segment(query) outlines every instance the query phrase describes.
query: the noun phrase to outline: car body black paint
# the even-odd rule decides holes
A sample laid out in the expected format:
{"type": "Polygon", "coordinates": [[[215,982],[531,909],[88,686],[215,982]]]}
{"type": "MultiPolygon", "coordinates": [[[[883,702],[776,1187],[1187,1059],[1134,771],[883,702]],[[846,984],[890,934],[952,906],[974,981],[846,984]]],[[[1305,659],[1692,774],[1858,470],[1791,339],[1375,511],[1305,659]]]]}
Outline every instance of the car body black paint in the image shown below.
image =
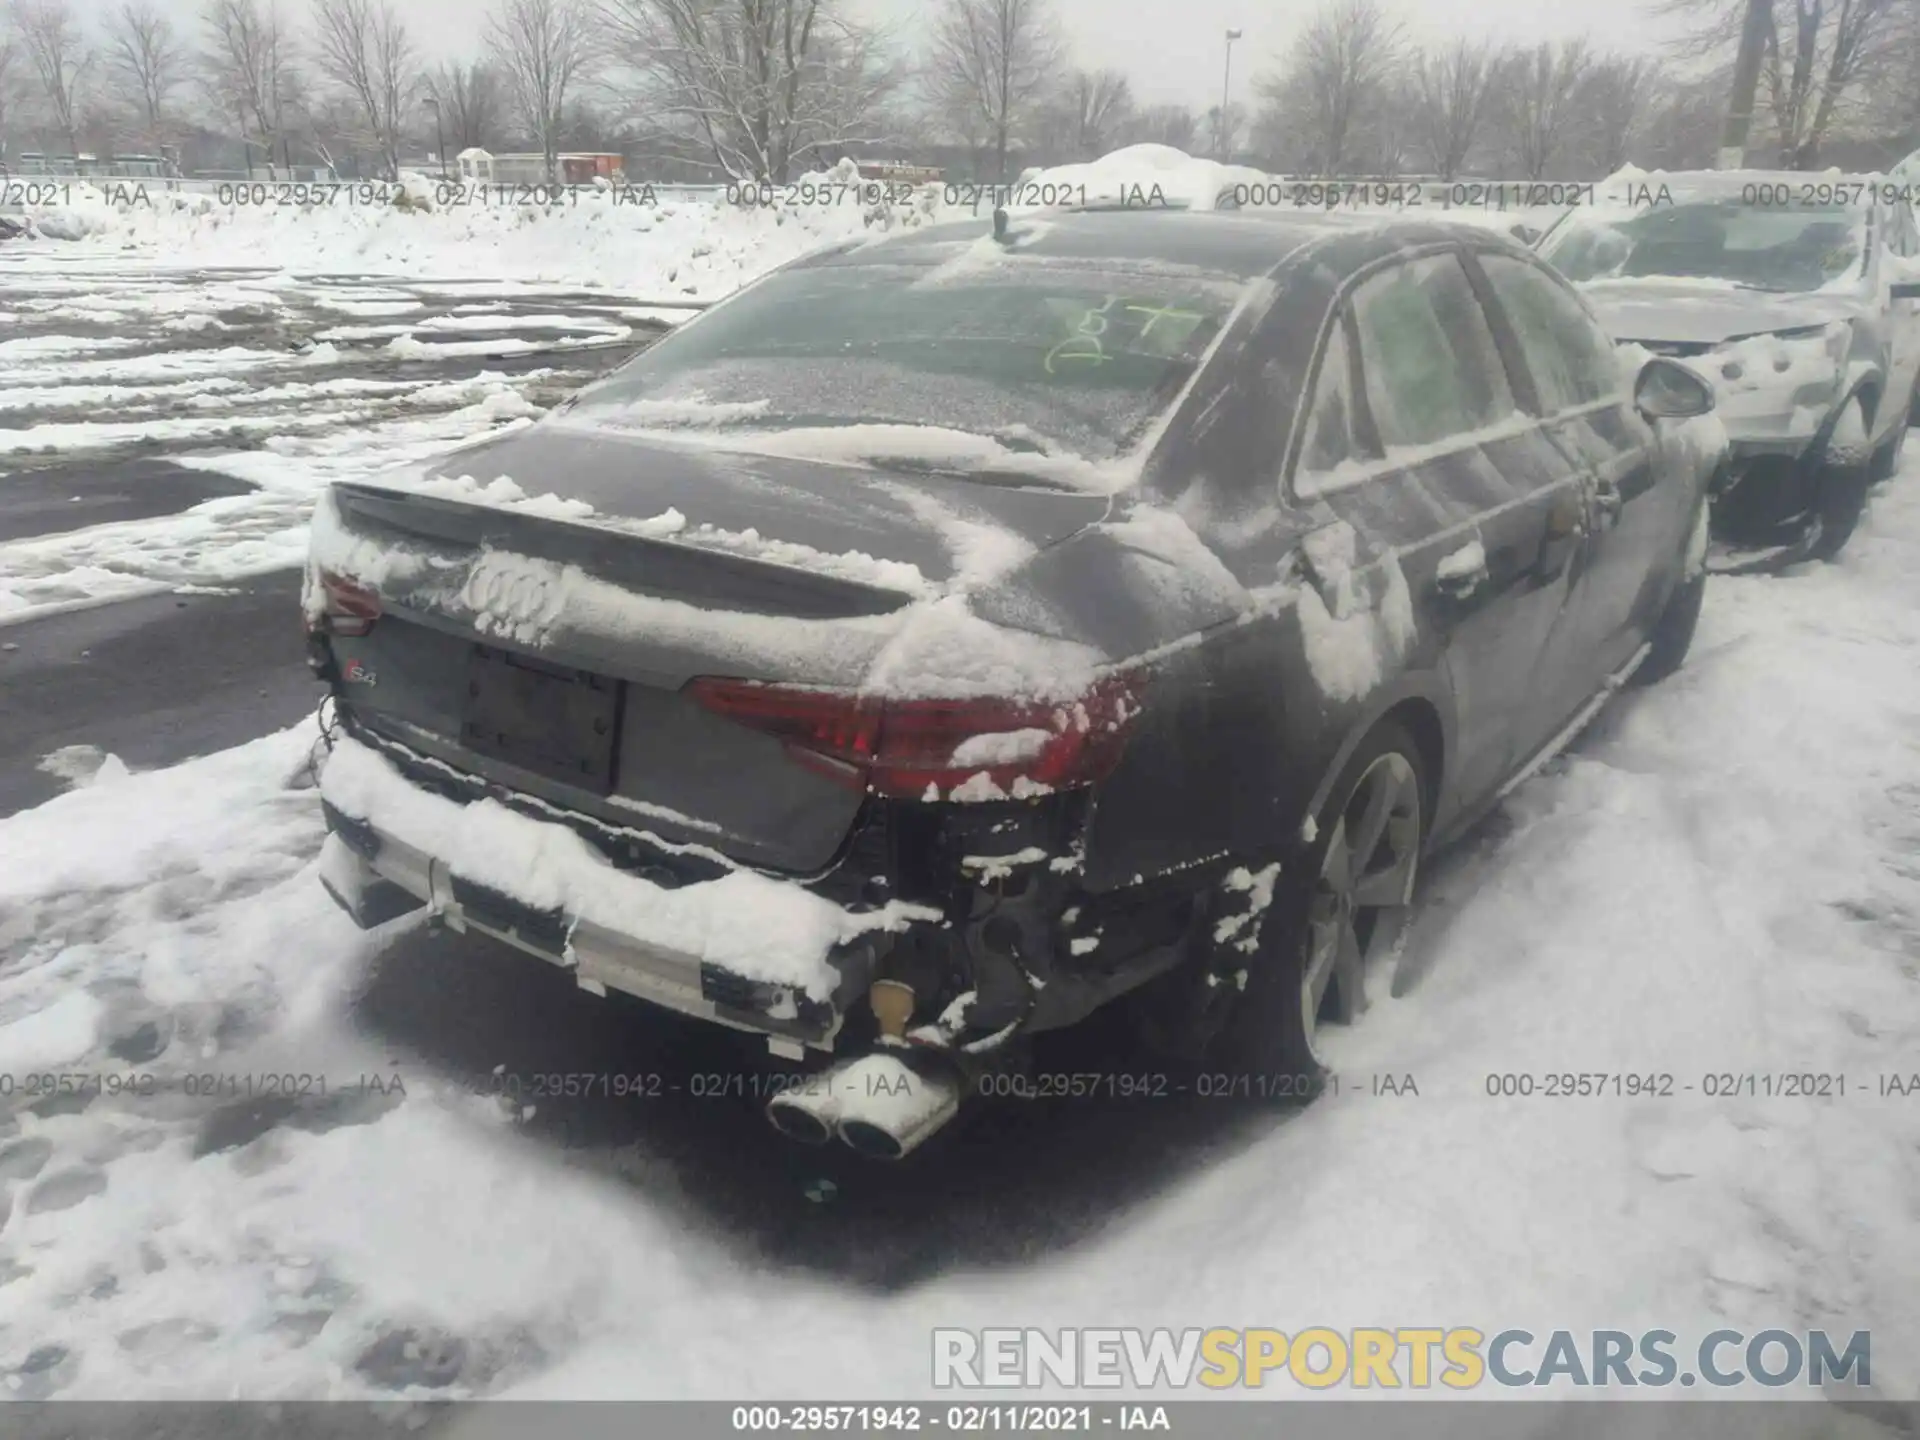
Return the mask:
{"type": "MultiPolygon", "coordinates": [[[[1432,838],[1458,832],[1635,653],[1674,588],[1717,456],[1700,452],[1634,411],[1630,385],[1577,413],[1547,413],[1475,258],[1495,254],[1539,266],[1523,246],[1485,231],[1423,221],[1141,212],[1052,215],[1009,249],[1029,261],[1174,266],[1259,285],[1141,460],[1139,484],[1106,496],[729,451],[723,439],[596,433],[574,411],[448,458],[435,473],[584,501],[613,523],[682,513],[682,531],[647,536],[369,484],[335,486],[334,503],[350,533],[434,552],[433,582],[392,588],[370,635],[329,641],[336,661],[362,659],[382,676],[376,694],[335,689],[351,727],[524,798],[535,814],[568,816],[627,868],[677,863],[647,846],[697,845],[853,904],[883,896],[937,905],[950,927],[886,943],[944,955],[947,990],[1004,983],[1004,960],[984,938],[996,916],[1013,927],[1023,973],[1048,983],[1034,994],[1030,1026],[1064,1023],[1182,959],[1224,866],[1291,857],[1344,759],[1389,711],[1434,740],[1432,838]],[[864,798],[794,762],[779,741],[700,711],[680,688],[698,673],[824,685],[856,683],[881,630],[916,598],[797,565],[742,558],[701,540],[701,526],[911,565],[997,624],[1081,643],[1143,678],[1142,709],[1117,768],[1089,791],[971,805],[864,798]],[[612,635],[567,618],[527,645],[543,659],[625,682],[613,793],[600,795],[469,752],[458,744],[460,682],[476,634],[461,584],[488,548],[543,555],[640,594],[803,621],[851,670],[809,670],[809,659],[706,653],[683,635],[612,635]],[[1304,495],[1297,483],[1305,400],[1356,285],[1415,256],[1454,256],[1472,279],[1518,411],[1504,423],[1406,453],[1371,453],[1360,477],[1304,495]],[[1356,688],[1315,675],[1301,606],[1337,611],[1379,642],[1378,673],[1356,688]],[[987,580],[964,583],[927,505],[1011,533],[1027,557],[987,580]],[[1040,836],[1050,863],[987,881],[960,873],[958,836],[1013,854],[1040,836]],[[1132,524],[1173,512],[1197,539],[1190,560],[1143,543],[1132,524]],[[1104,913],[1134,915],[1085,960],[1068,950],[1069,914],[1083,931],[1104,913]],[[1346,533],[1354,553],[1344,581],[1307,562],[1316,544],[1346,533]],[[1460,580],[1475,546],[1485,564],[1460,580]]],[[[850,266],[917,255],[933,266],[987,232],[974,225],[934,228],[794,262],[850,266]]]]}

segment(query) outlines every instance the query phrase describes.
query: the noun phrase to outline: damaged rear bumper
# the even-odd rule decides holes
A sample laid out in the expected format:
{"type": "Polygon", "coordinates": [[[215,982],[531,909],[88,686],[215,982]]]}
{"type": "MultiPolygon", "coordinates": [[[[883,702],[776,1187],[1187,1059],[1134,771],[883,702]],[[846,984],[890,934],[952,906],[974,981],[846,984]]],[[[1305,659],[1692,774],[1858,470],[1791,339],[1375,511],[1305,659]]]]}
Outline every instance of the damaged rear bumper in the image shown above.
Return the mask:
{"type": "MultiPolygon", "coordinates": [[[[797,1059],[808,1049],[831,1051],[848,1011],[867,993],[875,968],[875,946],[865,933],[825,947],[819,965],[836,979],[825,996],[820,981],[788,983],[742,974],[695,951],[561,908],[542,909],[464,876],[429,844],[348,812],[327,795],[322,774],[323,811],[329,833],[320,858],[320,880],[331,897],[363,929],[423,911],[457,932],[477,931],[572,973],[580,987],[596,994],[618,991],[697,1018],[767,1036],[774,1051],[797,1059]]],[[[603,881],[608,891],[659,892],[649,882],[609,867],[603,881]]],[[[418,793],[419,804],[462,810],[455,802],[418,793]]]]}
{"type": "MultiPolygon", "coordinates": [[[[817,1001],[795,987],[742,977],[696,956],[667,949],[579,918],[539,911],[454,875],[446,862],[328,808],[329,833],[321,855],[321,882],[331,896],[363,929],[423,910],[458,933],[479,932],[573,973],[580,987],[600,995],[612,989],[692,1016],[829,1052],[845,1012],[839,1003],[817,1001]]],[[[848,990],[864,994],[865,979],[850,980],[848,990]]]]}

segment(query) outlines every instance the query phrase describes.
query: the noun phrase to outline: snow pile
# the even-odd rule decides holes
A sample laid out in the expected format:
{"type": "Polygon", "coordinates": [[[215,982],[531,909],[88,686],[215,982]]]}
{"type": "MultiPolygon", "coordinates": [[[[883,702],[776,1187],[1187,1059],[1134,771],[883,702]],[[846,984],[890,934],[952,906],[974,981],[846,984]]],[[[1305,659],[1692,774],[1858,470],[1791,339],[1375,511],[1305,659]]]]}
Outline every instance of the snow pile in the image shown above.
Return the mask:
{"type": "Polygon", "coordinates": [[[72,205],[44,206],[31,213],[38,234],[74,243],[80,251],[127,252],[195,266],[257,265],[267,258],[291,271],[512,279],[614,288],[664,302],[704,302],[722,297],[762,272],[819,246],[923,222],[939,211],[937,188],[900,204],[874,206],[860,189],[849,189],[834,203],[786,203],[780,186],[774,204],[728,203],[725,198],[678,198],[672,189],[576,187],[554,205],[515,203],[514,187],[465,187],[407,174],[398,190],[404,201],[361,201],[356,187],[346,186],[329,204],[274,204],[272,186],[265,205],[222,204],[208,195],[186,197],[128,186],[129,196],[109,205],[96,192],[75,188],[72,205]]]}
{"type": "Polygon", "coordinates": [[[26,206],[25,213],[29,232],[48,239],[64,241],[77,241],[89,236],[109,234],[119,227],[120,218],[129,208],[124,202],[117,206],[100,190],[83,182],[62,186],[61,203],[26,206]]]}
{"type": "Polygon", "coordinates": [[[1210,210],[1232,205],[1234,186],[1256,186],[1266,190],[1279,183],[1276,177],[1256,169],[1195,157],[1167,145],[1144,143],[1121,148],[1093,161],[1031,170],[1023,174],[1014,191],[1010,212],[1025,205],[1072,204],[1115,204],[1151,208],[1184,208],[1210,210]]]}
{"type": "Polygon", "coordinates": [[[400,209],[431,213],[436,207],[436,194],[439,184],[415,171],[403,171],[399,175],[391,201],[400,209]]]}

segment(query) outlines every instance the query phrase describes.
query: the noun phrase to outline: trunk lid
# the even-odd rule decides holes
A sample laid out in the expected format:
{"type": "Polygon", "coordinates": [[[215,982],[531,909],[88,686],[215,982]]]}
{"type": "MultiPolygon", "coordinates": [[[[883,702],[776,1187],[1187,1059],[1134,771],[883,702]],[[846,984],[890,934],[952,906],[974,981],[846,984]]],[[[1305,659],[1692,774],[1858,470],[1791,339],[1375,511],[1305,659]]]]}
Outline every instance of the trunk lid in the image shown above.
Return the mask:
{"type": "MultiPolygon", "coordinates": [[[[544,424],[450,455],[413,478],[335,484],[314,515],[311,565],[371,588],[381,611],[364,635],[329,635],[341,697],[368,729],[458,771],[606,825],[768,869],[813,874],[832,864],[859,813],[863,792],[796,759],[781,739],[718,716],[683,690],[698,675],[853,689],[921,603],[964,590],[1101,520],[1108,497],[928,476],[907,476],[804,459],[738,453],[544,424]]],[[[323,599],[310,583],[309,616],[323,599]]]]}

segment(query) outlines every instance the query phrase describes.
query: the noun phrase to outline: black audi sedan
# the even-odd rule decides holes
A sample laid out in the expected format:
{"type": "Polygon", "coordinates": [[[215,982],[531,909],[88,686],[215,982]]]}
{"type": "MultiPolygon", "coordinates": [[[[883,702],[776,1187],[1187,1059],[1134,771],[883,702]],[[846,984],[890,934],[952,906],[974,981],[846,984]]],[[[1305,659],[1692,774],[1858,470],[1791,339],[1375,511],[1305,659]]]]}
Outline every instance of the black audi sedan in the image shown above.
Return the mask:
{"type": "Polygon", "coordinates": [[[798,1066],[768,1108],[787,1135],[899,1157],[1025,1060],[1031,1039],[1123,998],[1150,1042],[1269,1091],[1311,1093],[1395,944],[1422,861],[1565,743],[1619,686],[1680,665],[1703,602],[1707,482],[1726,457],[1708,384],[1670,358],[1629,373],[1577,292],[1516,241],[1484,229],[1340,217],[1128,209],[1010,215],[842,244],[774,270],[537,422],[377,482],[336,483],[315,512],[305,599],[312,665],[329,681],[323,883],[364,927],[419,911],[521,947],[595,992],[620,991],[751,1033],[798,1066]]]}

